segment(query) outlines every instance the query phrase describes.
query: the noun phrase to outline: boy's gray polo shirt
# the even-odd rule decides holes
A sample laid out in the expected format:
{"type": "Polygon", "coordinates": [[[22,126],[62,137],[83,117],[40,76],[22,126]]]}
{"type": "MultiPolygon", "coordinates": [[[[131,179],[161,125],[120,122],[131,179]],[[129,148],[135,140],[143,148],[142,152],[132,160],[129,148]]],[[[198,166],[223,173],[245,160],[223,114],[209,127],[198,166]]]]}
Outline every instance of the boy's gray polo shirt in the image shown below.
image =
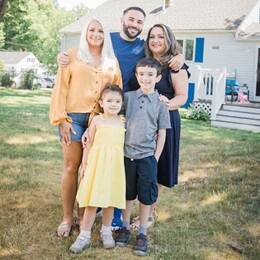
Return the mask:
{"type": "Polygon", "coordinates": [[[159,100],[159,95],[157,91],[154,92],[147,95],[142,93],[141,89],[136,90],[138,91],[133,91],[125,93],[124,100],[124,105],[126,116],[126,133],[124,150],[125,156],[131,159],[139,159],[154,155],[156,146],[156,136],[159,129],[171,128],[169,112],[165,104],[159,100]]]}

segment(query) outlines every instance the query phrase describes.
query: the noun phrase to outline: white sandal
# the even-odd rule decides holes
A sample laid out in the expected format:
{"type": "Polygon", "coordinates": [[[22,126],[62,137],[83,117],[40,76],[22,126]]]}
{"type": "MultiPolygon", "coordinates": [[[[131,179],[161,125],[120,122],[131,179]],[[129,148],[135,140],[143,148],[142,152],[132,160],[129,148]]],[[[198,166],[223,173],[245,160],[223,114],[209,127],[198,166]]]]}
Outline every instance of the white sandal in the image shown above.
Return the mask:
{"type": "Polygon", "coordinates": [[[72,226],[73,225],[64,222],[62,223],[58,226],[58,227],[56,232],[59,237],[63,237],[65,238],[69,236],[71,232],[72,226]]]}

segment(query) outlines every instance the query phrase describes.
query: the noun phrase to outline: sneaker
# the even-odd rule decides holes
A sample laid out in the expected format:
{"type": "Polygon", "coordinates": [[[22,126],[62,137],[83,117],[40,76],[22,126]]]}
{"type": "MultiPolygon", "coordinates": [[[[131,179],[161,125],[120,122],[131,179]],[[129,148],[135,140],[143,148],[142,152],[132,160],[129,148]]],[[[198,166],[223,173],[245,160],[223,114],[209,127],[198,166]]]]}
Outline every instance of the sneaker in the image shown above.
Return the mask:
{"type": "Polygon", "coordinates": [[[141,233],[142,234],[140,234],[136,236],[136,240],[135,244],[133,248],[134,253],[139,256],[145,256],[147,255],[148,243],[147,236],[141,233]]]}
{"type": "Polygon", "coordinates": [[[130,230],[129,230],[124,227],[120,229],[115,233],[117,234],[116,239],[116,245],[122,247],[128,246],[127,245],[130,238],[131,234],[130,230]]]}
{"type": "Polygon", "coordinates": [[[111,230],[110,232],[101,232],[101,238],[103,243],[103,247],[106,249],[114,248],[115,246],[115,240],[113,238],[111,230]]]}
{"type": "Polygon", "coordinates": [[[79,234],[76,240],[71,246],[69,250],[73,253],[80,253],[84,250],[90,246],[90,237],[87,237],[81,234],[79,234]]]}

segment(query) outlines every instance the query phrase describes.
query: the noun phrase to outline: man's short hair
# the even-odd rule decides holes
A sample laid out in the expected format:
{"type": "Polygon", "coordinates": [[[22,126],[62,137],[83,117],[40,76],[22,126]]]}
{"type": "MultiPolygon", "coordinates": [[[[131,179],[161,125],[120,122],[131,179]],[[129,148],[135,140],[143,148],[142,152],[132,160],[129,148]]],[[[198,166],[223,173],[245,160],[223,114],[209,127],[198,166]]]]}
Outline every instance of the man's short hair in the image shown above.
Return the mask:
{"type": "Polygon", "coordinates": [[[133,10],[141,12],[144,16],[145,17],[146,17],[146,13],[145,12],[142,8],[136,6],[132,6],[127,8],[123,11],[123,15],[125,15],[128,11],[133,10]]]}
{"type": "Polygon", "coordinates": [[[157,72],[157,76],[161,74],[162,68],[161,64],[160,63],[160,62],[153,58],[143,58],[137,63],[136,67],[136,71],[138,67],[146,67],[155,68],[157,72]]]}

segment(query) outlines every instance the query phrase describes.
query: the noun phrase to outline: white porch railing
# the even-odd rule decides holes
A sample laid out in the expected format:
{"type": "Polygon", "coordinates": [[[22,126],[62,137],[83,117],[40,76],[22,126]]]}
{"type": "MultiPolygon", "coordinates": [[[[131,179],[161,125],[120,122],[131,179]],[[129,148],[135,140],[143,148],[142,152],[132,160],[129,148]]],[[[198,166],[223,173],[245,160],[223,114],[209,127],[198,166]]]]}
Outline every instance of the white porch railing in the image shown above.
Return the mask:
{"type": "Polygon", "coordinates": [[[209,101],[211,101],[212,104],[211,119],[212,120],[216,119],[216,115],[219,110],[221,107],[221,105],[225,103],[225,94],[226,76],[226,72],[227,72],[226,68],[219,69],[215,69],[203,68],[199,66],[196,67],[196,72],[195,85],[196,87],[194,95],[194,101],[204,100],[209,101]]]}

